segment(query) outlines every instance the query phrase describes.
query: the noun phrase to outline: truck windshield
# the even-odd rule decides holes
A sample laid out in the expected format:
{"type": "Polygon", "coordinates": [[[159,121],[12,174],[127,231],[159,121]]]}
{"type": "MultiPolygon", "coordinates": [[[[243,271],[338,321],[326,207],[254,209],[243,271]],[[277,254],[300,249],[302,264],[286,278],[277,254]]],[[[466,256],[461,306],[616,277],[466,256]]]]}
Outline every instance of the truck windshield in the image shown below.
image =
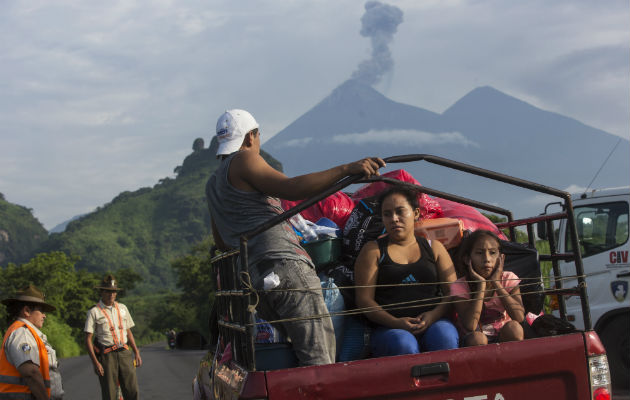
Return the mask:
{"type": "MultiPolygon", "coordinates": [[[[575,207],[574,211],[582,255],[585,258],[620,246],[627,242],[628,238],[628,204],[625,202],[612,202],[575,207]]],[[[568,252],[572,250],[571,243],[567,230],[566,240],[568,252]]]]}

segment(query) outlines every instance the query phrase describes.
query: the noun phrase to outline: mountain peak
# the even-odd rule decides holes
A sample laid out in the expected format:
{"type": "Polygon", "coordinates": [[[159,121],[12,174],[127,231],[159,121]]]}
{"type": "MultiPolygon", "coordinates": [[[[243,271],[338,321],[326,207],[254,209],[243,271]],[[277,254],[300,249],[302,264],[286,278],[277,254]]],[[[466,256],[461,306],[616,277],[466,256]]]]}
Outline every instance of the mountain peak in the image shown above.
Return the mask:
{"type": "Polygon", "coordinates": [[[371,86],[350,78],[337,87],[324,99],[265,143],[264,147],[269,151],[277,151],[286,146],[286,142],[298,139],[307,144],[308,140],[330,138],[339,134],[362,133],[372,130],[393,129],[410,129],[416,126],[432,127],[439,116],[432,112],[423,109],[393,101],[376,90],[371,86]]]}
{"type": "Polygon", "coordinates": [[[330,95],[321,102],[334,103],[347,103],[352,104],[376,101],[388,100],[385,96],[376,90],[371,86],[354,79],[348,79],[332,91],[330,95]]]}
{"type": "Polygon", "coordinates": [[[498,90],[490,86],[482,86],[474,89],[457,101],[442,114],[447,117],[456,116],[462,113],[471,114],[485,114],[489,113],[494,114],[509,114],[514,111],[522,112],[525,110],[533,111],[537,108],[525,102],[498,90]]]}

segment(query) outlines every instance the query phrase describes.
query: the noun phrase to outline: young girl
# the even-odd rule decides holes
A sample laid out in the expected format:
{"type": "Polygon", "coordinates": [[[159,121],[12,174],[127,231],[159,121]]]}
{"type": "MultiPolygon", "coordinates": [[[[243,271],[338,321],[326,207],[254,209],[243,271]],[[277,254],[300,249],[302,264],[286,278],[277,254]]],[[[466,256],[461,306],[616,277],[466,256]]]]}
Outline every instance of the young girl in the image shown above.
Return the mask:
{"type": "Polygon", "coordinates": [[[514,273],[503,270],[505,256],[501,251],[501,242],[495,234],[486,230],[478,230],[473,233],[462,243],[459,253],[458,264],[462,277],[451,285],[451,295],[454,300],[461,300],[454,303],[458,314],[458,325],[464,346],[484,345],[488,343],[523,340],[523,329],[520,323],[524,318],[524,309],[518,285],[520,281],[514,273]],[[461,301],[463,298],[470,301],[461,301]]]}
{"type": "Polygon", "coordinates": [[[448,320],[443,318],[449,310],[448,297],[441,299],[440,289],[448,296],[447,282],[454,282],[456,278],[453,262],[442,244],[437,240],[430,243],[425,239],[415,236],[414,225],[420,214],[417,193],[404,187],[394,186],[381,195],[379,201],[381,213],[387,236],[368,243],[362,248],[355,264],[356,300],[358,307],[370,309],[364,314],[374,325],[370,340],[372,356],[381,356],[418,353],[424,351],[457,348],[459,337],[455,326],[448,320]]]}

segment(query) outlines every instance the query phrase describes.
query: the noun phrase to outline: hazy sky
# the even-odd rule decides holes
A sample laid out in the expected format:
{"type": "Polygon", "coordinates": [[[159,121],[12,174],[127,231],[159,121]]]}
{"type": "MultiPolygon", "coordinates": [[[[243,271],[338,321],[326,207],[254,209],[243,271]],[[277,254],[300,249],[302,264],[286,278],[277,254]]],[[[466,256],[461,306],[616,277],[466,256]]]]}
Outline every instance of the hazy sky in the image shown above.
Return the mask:
{"type": "MultiPolygon", "coordinates": [[[[156,184],[160,178],[170,176],[190,151],[194,138],[201,137],[209,144],[218,115],[227,108],[245,108],[255,114],[266,140],[300,116],[356,72],[359,65],[372,55],[371,40],[360,33],[365,1],[351,0],[300,0],[106,1],[4,0],[0,11],[0,190],[8,201],[31,208],[47,229],[76,215],[89,212],[125,191],[156,184]]],[[[389,45],[393,67],[375,87],[391,99],[440,113],[472,89],[486,84],[543,109],[557,112],[628,139],[630,132],[630,6],[628,0],[530,0],[522,2],[499,0],[396,0],[382,2],[400,8],[403,17],[389,45]]]]}

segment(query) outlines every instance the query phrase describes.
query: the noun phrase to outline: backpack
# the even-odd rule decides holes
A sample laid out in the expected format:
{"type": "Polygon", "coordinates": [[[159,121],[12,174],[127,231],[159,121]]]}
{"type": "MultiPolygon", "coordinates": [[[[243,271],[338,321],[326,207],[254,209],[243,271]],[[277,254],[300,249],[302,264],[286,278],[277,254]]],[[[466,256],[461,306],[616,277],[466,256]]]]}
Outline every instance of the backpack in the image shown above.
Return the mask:
{"type": "Polygon", "coordinates": [[[520,278],[520,290],[524,308],[526,313],[530,312],[537,315],[543,310],[545,296],[543,292],[543,287],[538,253],[536,249],[532,248],[525,244],[515,243],[507,241],[501,241],[505,260],[504,270],[513,272],[520,278]]]}
{"type": "Polygon", "coordinates": [[[360,200],[353,209],[344,227],[342,239],[342,249],[341,262],[353,271],[355,262],[362,247],[369,241],[376,240],[377,237],[384,232],[384,227],[381,216],[377,212],[378,206],[377,197],[371,197],[360,200]]]}
{"type": "Polygon", "coordinates": [[[384,227],[381,217],[377,212],[378,206],[377,197],[373,196],[359,201],[352,210],[345,224],[342,236],[341,253],[338,266],[328,272],[338,286],[346,304],[346,309],[352,309],[356,308],[355,302],[354,283],[354,264],[359,254],[361,249],[368,241],[375,240],[384,231],[384,227]]]}
{"type": "Polygon", "coordinates": [[[550,314],[545,314],[536,318],[531,325],[531,327],[537,335],[542,336],[550,336],[571,333],[578,331],[572,324],[562,319],[550,314]]]}

